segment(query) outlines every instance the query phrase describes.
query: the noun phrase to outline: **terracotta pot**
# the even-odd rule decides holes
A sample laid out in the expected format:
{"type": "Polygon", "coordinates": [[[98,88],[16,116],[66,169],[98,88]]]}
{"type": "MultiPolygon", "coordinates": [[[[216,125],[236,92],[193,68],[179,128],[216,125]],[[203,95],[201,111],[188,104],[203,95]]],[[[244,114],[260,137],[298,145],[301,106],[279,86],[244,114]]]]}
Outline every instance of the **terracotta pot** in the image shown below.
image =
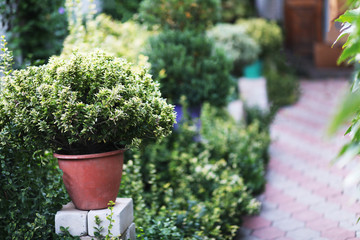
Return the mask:
{"type": "Polygon", "coordinates": [[[125,150],[118,150],[109,152],[97,154],[79,155],[71,155],[53,154],[58,160],[59,167],[63,172],[63,182],[76,208],[82,210],[88,210],[103,209],[108,207],[107,203],[111,200],[115,202],[120,187],[123,165],[123,154],[125,150]]]}

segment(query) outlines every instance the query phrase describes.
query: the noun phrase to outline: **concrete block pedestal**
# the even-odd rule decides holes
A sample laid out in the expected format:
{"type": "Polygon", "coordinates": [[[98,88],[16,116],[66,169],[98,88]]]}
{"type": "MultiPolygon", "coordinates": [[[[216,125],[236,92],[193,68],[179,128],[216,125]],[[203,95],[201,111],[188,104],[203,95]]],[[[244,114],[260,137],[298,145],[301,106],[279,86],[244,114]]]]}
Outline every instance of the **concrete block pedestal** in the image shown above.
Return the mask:
{"type": "MultiPolygon", "coordinates": [[[[62,209],[56,213],[55,220],[55,229],[57,234],[62,234],[60,227],[68,228],[69,233],[74,236],[81,236],[82,240],[92,239],[94,235],[95,229],[94,227],[98,227],[95,222],[95,216],[98,216],[101,221],[100,225],[104,229],[99,233],[104,236],[108,233],[109,220],[105,218],[112,213],[109,209],[94,210],[86,211],[76,209],[72,202],[64,205],[62,209]]],[[[117,198],[114,206],[112,219],[114,220],[111,232],[113,236],[121,236],[120,239],[129,240],[136,240],[135,227],[133,213],[133,202],[131,198],[117,198]]]]}
{"type": "Polygon", "coordinates": [[[240,92],[241,97],[244,101],[247,106],[252,107],[256,107],[266,112],[269,111],[269,105],[266,87],[266,79],[263,77],[252,79],[251,79],[243,77],[239,79],[238,84],[240,92]]]}

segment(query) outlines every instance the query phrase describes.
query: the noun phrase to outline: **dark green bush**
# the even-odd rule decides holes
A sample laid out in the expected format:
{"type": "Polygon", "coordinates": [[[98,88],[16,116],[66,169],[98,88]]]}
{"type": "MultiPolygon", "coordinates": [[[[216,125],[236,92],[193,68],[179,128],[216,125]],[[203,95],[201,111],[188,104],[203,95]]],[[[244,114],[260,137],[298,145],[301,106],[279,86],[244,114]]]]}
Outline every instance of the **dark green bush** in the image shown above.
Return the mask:
{"type": "Polygon", "coordinates": [[[5,240],[10,239],[51,239],[55,238],[54,228],[55,230],[54,221],[56,212],[60,209],[62,205],[68,202],[69,200],[62,182],[60,171],[57,166],[56,160],[48,152],[44,155],[39,153],[33,156],[17,149],[10,149],[8,145],[7,148],[0,147],[0,183],[1,187],[0,194],[0,238],[5,240]]]}
{"type": "Polygon", "coordinates": [[[255,5],[255,1],[253,0],[223,0],[221,1],[222,9],[222,21],[225,22],[234,23],[237,19],[241,18],[245,18],[252,17],[256,15],[255,5]]]}
{"type": "Polygon", "coordinates": [[[159,81],[162,94],[167,98],[171,100],[173,104],[178,104],[182,95],[186,96],[190,106],[198,105],[206,101],[210,102],[213,106],[225,106],[232,82],[230,77],[231,63],[222,51],[213,51],[214,46],[212,41],[203,34],[198,34],[191,31],[179,31],[167,30],[150,39],[150,48],[147,53],[151,67],[151,72],[155,78],[159,81]]]}
{"type": "Polygon", "coordinates": [[[134,14],[138,13],[139,8],[142,0],[124,0],[120,1],[114,0],[102,0],[102,9],[104,13],[109,15],[113,17],[112,18],[123,21],[124,22],[132,18],[133,18],[134,14]]]}
{"type": "Polygon", "coordinates": [[[145,0],[141,3],[140,12],[140,19],[150,26],[157,25],[163,29],[186,30],[184,29],[190,30],[203,31],[218,20],[219,20],[221,12],[220,0],[195,0],[197,1],[189,0],[145,0]]]}
{"type": "Polygon", "coordinates": [[[267,92],[270,103],[273,109],[292,104],[298,100],[299,94],[299,84],[298,79],[293,70],[286,62],[286,58],[281,54],[274,54],[270,57],[266,59],[265,64],[264,74],[267,80],[267,92]]]}
{"type": "MultiPolygon", "coordinates": [[[[62,43],[67,34],[67,19],[64,7],[65,0],[47,0],[43,1],[33,0],[22,1],[12,0],[2,0],[0,2],[1,6],[0,11],[2,18],[8,28],[7,31],[10,36],[10,48],[14,51],[15,59],[29,60],[32,62],[36,60],[46,60],[51,56],[55,54],[59,54],[62,48],[62,43]]],[[[21,61],[16,64],[21,64],[21,61]]]]}

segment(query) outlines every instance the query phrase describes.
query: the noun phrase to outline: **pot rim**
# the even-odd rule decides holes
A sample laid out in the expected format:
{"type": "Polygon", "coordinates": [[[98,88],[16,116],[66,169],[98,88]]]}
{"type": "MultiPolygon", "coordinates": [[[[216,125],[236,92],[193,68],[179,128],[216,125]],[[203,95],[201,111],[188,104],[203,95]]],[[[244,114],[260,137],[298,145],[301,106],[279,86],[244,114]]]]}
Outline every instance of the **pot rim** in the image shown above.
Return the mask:
{"type": "Polygon", "coordinates": [[[91,154],[74,155],[70,155],[53,153],[53,156],[58,159],[65,160],[82,160],[92,158],[100,158],[115,155],[120,154],[126,151],[126,149],[118,149],[120,150],[116,150],[107,152],[91,154]]]}

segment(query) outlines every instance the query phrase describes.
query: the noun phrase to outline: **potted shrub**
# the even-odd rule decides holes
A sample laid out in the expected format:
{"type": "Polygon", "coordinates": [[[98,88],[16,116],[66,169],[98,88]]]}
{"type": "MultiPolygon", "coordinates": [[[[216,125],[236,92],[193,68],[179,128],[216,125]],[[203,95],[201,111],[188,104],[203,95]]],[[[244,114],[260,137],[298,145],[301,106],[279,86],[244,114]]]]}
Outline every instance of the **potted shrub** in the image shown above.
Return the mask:
{"type": "Polygon", "coordinates": [[[245,19],[247,20],[242,19],[236,22],[238,25],[245,30],[248,35],[255,40],[255,41],[260,47],[259,59],[244,69],[244,72],[248,72],[254,77],[260,77],[262,74],[263,64],[262,60],[268,56],[272,56],[275,52],[276,54],[282,46],[283,38],[281,28],[273,21],[268,21],[264,19],[260,18],[254,18],[252,19],[245,19]],[[260,73],[255,74],[257,70],[260,73]]]}
{"type": "Polygon", "coordinates": [[[257,60],[259,56],[260,50],[259,44],[245,32],[243,27],[238,25],[230,24],[226,24],[218,24],[207,32],[208,36],[214,39],[216,46],[224,50],[226,54],[233,62],[234,67],[233,70],[236,75],[241,74],[244,67],[253,63],[257,60]]]}
{"type": "Polygon", "coordinates": [[[54,57],[50,59],[48,64],[14,71],[11,76],[5,76],[1,98],[0,107],[1,131],[6,131],[11,128],[16,130],[17,137],[22,138],[23,146],[36,146],[40,149],[53,149],[63,172],[64,183],[76,207],[84,210],[106,208],[109,201],[115,201],[119,188],[122,170],[123,152],[126,147],[132,144],[161,138],[169,134],[175,121],[175,115],[172,105],[167,104],[161,96],[158,84],[154,82],[146,70],[137,70],[124,59],[116,58],[99,51],[90,53],[75,53],[67,59],[59,57],[54,57]],[[100,191],[101,186],[106,189],[100,191]]]}

